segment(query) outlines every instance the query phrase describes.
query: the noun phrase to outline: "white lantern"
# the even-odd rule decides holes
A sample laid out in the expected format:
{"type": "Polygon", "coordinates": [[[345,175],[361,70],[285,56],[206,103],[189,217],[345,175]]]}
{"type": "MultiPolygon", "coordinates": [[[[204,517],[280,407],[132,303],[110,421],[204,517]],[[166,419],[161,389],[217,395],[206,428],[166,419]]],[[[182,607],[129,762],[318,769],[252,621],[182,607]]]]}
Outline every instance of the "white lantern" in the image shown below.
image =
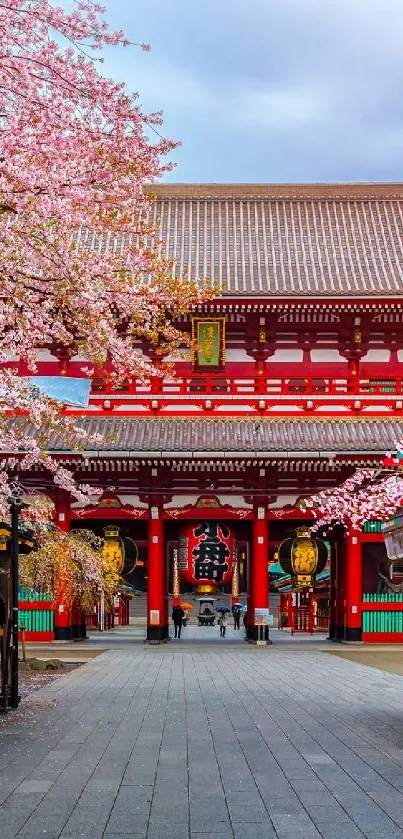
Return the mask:
{"type": "Polygon", "coordinates": [[[403,512],[383,525],[382,530],[384,537],[387,554],[389,559],[394,563],[403,561],[403,512]]]}

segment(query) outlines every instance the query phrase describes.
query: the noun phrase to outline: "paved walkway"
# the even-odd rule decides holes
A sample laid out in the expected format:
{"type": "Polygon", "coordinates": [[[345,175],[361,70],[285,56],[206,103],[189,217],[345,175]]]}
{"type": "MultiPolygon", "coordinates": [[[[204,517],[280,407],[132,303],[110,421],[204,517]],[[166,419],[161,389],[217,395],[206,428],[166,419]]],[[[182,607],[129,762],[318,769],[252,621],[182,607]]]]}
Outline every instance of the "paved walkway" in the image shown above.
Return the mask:
{"type": "Polygon", "coordinates": [[[175,642],[165,647],[132,646],[108,651],[39,692],[52,706],[37,719],[22,725],[11,722],[0,737],[0,839],[57,839],[125,839],[274,839],[343,839],[392,839],[403,838],[403,678],[316,651],[225,645],[203,647],[175,642]]]}
{"type": "MultiPolygon", "coordinates": [[[[146,628],[129,626],[102,632],[90,630],[87,640],[78,642],[57,642],[31,643],[27,644],[28,654],[40,655],[41,651],[50,657],[63,656],[68,651],[73,651],[78,660],[81,654],[85,658],[101,650],[132,648],[134,644],[143,647],[146,636],[146,628]]],[[[246,646],[243,627],[238,631],[229,626],[226,631],[226,636],[224,642],[220,637],[218,626],[210,627],[198,627],[194,623],[182,629],[181,646],[200,647],[212,646],[216,648],[229,645],[236,645],[244,650],[246,646]]],[[[327,639],[327,633],[303,634],[292,637],[289,630],[270,629],[270,637],[275,645],[279,644],[301,649],[319,649],[325,651],[329,651],[329,643],[327,639]]],[[[172,623],[170,629],[172,644],[174,631],[172,623]]],[[[397,645],[392,645],[395,650],[397,645]]]]}

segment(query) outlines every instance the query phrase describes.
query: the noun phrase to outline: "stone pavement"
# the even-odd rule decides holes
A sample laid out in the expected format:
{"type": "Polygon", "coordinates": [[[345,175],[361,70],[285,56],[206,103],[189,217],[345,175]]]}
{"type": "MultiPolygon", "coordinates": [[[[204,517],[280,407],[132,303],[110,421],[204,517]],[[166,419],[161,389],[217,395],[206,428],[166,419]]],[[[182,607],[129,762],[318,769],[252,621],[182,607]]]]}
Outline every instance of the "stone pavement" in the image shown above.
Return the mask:
{"type": "Polygon", "coordinates": [[[403,678],[314,650],[282,646],[261,648],[222,643],[194,647],[181,641],[160,648],[136,644],[105,652],[39,692],[53,705],[35,720],[23,725],[9,721],[0,739],[0,839],[57,839],[125,839],[274,839],[359,839],[403,839],[403,678]]]}

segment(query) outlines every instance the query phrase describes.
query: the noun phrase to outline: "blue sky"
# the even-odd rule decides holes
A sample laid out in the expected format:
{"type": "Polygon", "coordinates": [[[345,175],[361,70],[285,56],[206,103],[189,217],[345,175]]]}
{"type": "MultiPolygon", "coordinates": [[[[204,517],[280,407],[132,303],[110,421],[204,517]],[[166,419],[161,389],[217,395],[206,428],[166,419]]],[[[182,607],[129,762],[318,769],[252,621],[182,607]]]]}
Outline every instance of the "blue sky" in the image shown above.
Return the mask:
{"type": "Polygon", "coordinates": [[[177,165],[169,180],[179,182],[403,181],[403,0],[141,0],[104,0],[112,26],[122,26],[132,40],[151,42],[152,53],[144,53],[134,48],[108,52],[104,71],[140,93],[140,101],[146,110],[164,109],[166,135],[182,141],[174,156],[177,165]]]}

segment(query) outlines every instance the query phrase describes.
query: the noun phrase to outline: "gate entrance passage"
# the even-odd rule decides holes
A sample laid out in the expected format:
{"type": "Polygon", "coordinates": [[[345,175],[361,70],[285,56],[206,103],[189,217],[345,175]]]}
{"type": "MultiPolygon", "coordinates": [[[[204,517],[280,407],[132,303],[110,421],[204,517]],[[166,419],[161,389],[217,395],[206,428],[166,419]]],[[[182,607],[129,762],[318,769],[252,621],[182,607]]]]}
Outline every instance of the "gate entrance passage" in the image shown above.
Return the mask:
{"type": "Polygon", "coordinates": [[[170,636],[172,601],[186,604],[190,627],[203,630],[195,618],[200,606],[193,598],[208,596],[213,599],[214,611],[218,602],[224,600],[229,610],[226,638],[231,638],[232,607],[238,602],[242,610],[238,639],[245,637],[251,643],[270,641],[270,625],[284,636],[328,633],[330,640],[403,641],[403,597],[379,593],[379,583],[390,574],[382,533],[375,523],[368,523],[362,533],[349,533],[337,528],[328,538],[328,560],[325,568],[314,578],[305,593],[279,565],[279,546],[292,538],[299,526],[314,523],[297,509],[273,511],[263,506],[238,507],[221,503],[218,496],[197,498],[195,503],[176,507],[169,504],[135,506],[126,502],[124,496],[108,494],[95,505],[79,506],[62,494],[62,502],[56,506],[56,517],[61,517],[64,529],[89,529],[98,534],[119,539],[122,556],[122,589],[112,613],[103,611],[102,604],[95,604],[91,614],[84,616],[59,593],[57,601],[49,603],[53,619],[47,623],[42,638],[40,625],[30,615],[43,614],[43,603],[24,593],[23,602],[27,641],[31,639],[31,625],[35,630],[32,640],[66,640],[85,637],[85,632],[103,625],[103,629],[126,624],[134,618],[145,627],[149,642],[164,643],[170,636]]]}

